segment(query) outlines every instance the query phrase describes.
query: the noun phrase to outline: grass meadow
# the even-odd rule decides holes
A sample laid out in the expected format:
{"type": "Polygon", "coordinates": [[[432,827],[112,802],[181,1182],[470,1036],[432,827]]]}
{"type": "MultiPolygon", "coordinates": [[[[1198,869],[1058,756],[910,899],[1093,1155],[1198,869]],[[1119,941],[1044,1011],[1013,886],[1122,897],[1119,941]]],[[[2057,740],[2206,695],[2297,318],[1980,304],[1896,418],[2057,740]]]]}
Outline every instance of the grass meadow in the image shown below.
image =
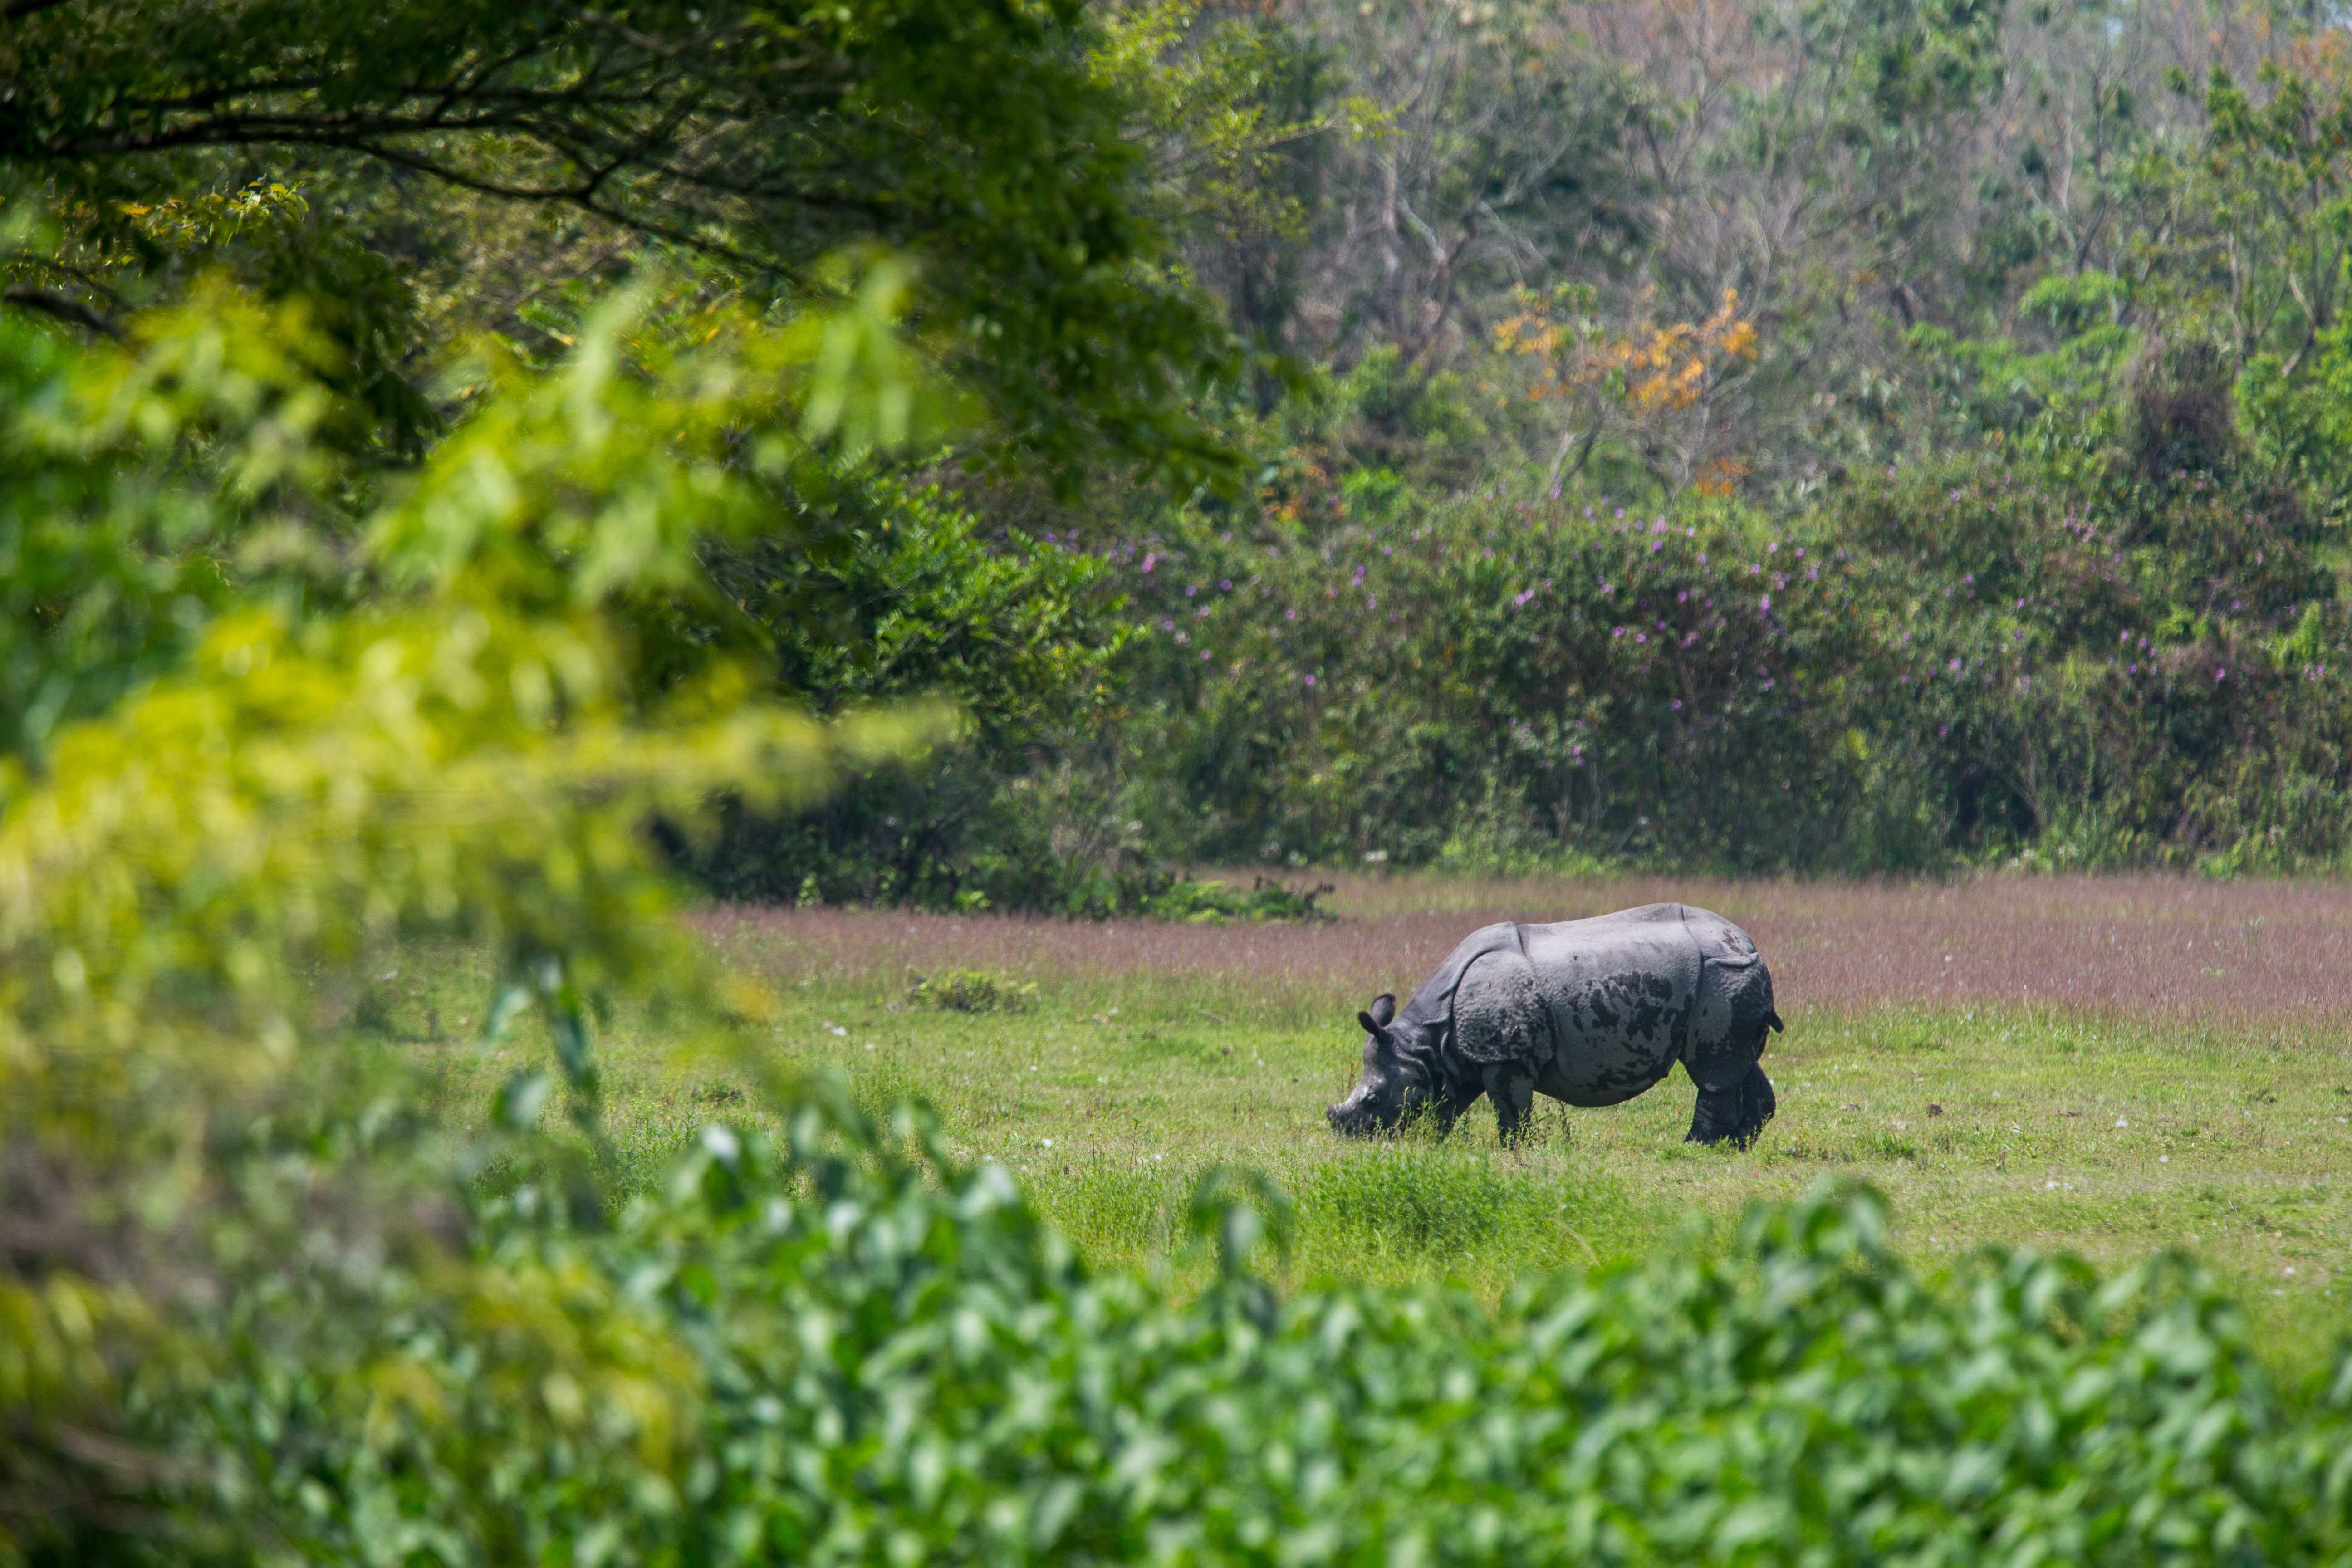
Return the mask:
{"type": "MultiPolygon", "coordinates": [[[[2313,1367],[2352,1323],[2352,886],[2158,879],[1990,879],[1943,886],[1626,880],[1488,882],[1339,878],[1328,925],[1218,927],[816,910],[720,909],[698,917],[717,952],[782,998],[772,1049],[792,1062],[844,1072],[874,1107],[917,1096],[935,1107],[956,1150],[1011,1166],[1048,1215],[1097,1264],[1183,1271],[1181,1204],[1199,1171],[1221,1163],[1263,1169],[1294,1196],[1299,1228],[1287,1280],[1448,1279],[1493,1298],[1528,1271],[1606,1264],[1677,1241],[1719,1246],[1742,1206],[1838,1175],[1869,1179],[1893,1200],[1899,1247],[1931,1275],[1987,1243],[2075,1251],[2112,1269],[2170,1247],[2190,1250],[2242,1299],[2283,1370],[2313,1367]],[[1343,1143],[1321,1113],[1352,1082],[1361,1036],[1352,1014],[1381,989],[1406,994],[1465,931],[1489,920],[1561,920],[1668,897],[1719,910],[1747,927],[1770,963],[1786,1029],[1767,1056],[1780,1115],[1747,1153],[1685,1145],[1693,1092],[1682,1073],[1618,1109],[1544,1108],[1536,1138],[1506,1151],[1483,1104],[1452,1138],[1343,1143]],[[979,970],[1034,991],[1019,1011],[954,1012],[911,994],[919,978],[979,970]]],[[[726,1067],[683,1058],[647,1020],[616,1017],[604,1040],[610,1124],[624,1155],[651,1168],[713,1116],[742,1117],[751,1106],[726,1067]]],[[[376,1004],[402,1048],[425,1053],[455,1105],[482,1105],[535,1043],[475,1044],[488,975],[465,954],[405,954],[376,1004]]]]}

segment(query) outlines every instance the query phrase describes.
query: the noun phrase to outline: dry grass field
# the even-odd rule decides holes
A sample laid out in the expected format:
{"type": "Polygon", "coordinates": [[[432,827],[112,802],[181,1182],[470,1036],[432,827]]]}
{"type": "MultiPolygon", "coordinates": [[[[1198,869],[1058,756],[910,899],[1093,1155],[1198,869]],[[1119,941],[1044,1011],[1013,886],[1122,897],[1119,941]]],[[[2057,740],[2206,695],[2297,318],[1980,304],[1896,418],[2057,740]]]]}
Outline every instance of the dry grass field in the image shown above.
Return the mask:
{"type": "MultiPolygon", "coordinates": [[[[1752,1198],[1795,1193],[1829,1175],[1864,1177],[1891,1194],[1905,1249],[1930,1268],[1987,1243],[2072,1250],[2115,1268],[2170,1247],[2191,1250],[2240,1294],[2284,1362],[2309,1364],[2352,1320],[2352,886],[1998,879],[1933,887],[1643,880],[1482,883],[1402,877],[1339,879],[1333,923],[1311,926],[1107,924],[851,910],[716,910],[700,918],[713,945],[785,998],[773,1047],[790,1060],[846,1073],[873,1105],[916,1096],[932,1104],[960,1152],[1006,1163],[1088,1255],[1106,1265],[1167,1267],[1172,1217],[1197,1172],[1219,1162],[1265,1169],[1296,1197],[1300,1227],[1292,1279],[1451,1277],[1491,1296],[1528,1270],[1606,1262],[1653,1247],[1679,1226],[1722,1226],[1752,1198]],[[1603,1111],[1549,1107],[1530,1144],[1501,1150],[1483,1106],[1452,1139],[1346,1144],[1327,1131],[1321,1110],[1350,1083],[1361,1037],[1351,1016],[1378,990],[1407,993],[1468,929],[1490,920],[1554,921],[1670,897],[1719,910],[1748,929],[1769,961],[1787,1031],[1767,1055],[1780,1112],[1752,1152],[1685,1146],[1692,1089],[1680,1072],[1636,1101],[1603,1111]],[[1035,992],[1020,1011],[958,1013],[910,996],[917,978],[976,970],[1035,992]]],[[[677,1062],[656,1029],[621,1018],[606,1041],[614,1125],[625,1147],[650,1160],[742,1103],[722,1070],[677,1062]]],[[[433,1006],[422,1037],[465,1037],[466,964],[423,964],[404,1006],[433,1006]]],[[[440,1046],[451,1093],[486,1098],[521,1041],[499,1052],[440,1046]]]]}

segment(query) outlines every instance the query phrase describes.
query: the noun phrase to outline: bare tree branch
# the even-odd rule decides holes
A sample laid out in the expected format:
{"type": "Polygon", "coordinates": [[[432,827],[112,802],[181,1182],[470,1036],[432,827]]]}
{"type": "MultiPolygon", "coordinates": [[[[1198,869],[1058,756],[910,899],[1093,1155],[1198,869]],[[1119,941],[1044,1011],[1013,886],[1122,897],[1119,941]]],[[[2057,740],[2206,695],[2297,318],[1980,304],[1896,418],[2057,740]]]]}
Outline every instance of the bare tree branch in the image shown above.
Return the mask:
{"type": "Polygon", "coordinates": [[[89,305],[55,291],[18,284],[0,291],[0,302],[27,309],[120,341],[124,335],[121,326],[89,305]]]}

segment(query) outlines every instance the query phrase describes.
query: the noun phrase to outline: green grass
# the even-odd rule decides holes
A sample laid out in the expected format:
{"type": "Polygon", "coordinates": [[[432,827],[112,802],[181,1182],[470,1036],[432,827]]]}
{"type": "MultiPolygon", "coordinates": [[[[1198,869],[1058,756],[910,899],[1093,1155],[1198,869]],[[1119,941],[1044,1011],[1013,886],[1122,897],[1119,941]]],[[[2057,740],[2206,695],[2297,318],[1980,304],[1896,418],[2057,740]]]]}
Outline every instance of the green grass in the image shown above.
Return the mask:
{"type": "MultiPolygon", "coordinates": [[[[786,1063],[842,1071],[877,1109],[910,1095],[931,1103],[961,1153],[1004,1162],[1084,1254],[1103,1266],[1199,1269],[1181,1256],[1182,1201],[1198,1172],[1221,1163],[1263,1169],[1294,1196],[1299,1233],[1287,1280],[1451,1279],[1492,1298],[1526,1272],[1636,1257],[1693,1223],[1722,1225],[1754,1198],[1794,1194],[1829,1173],[1869,1179],[1893,1200],[1899,1247],[1931,1272],[1986,1243],[2076,1251],[2112,1269],[2174,1246],[2192,1251],[2242,1297],[2282,1369],[2309,1369],[2352,1323],[2352,1281],[2343,1275],[2352,1228],[2352,1058],[2342,1036],[2315,1025],[2191,1029],[2058,1011],[1922,1006],[1831,1009],[1783,1003],[1790,1026],[1767,1057],[1780,1113],[1749,1153],[1685,1145],[1692,1090],[1680,1073],[1629,1105],[1594,1111],[1543,1105],[1534,1138],[1504,1150],[1482,1105],[1451,1139],[1346,1142],[1328,1131],[1321,1111],[1351,1083],[1360,1040],[1349,999],[1291,979],[1109,971],[1047,973],[1020,1012],[959,1012],[911,1003],[901,973],[795,974],[748,934],[718,938],[730,959],[770,978],[782,1000],[771,1047],[786,1063]]],[[[465,954],[413,954],[372,1004],[380,1025],[436,1075],[452,1112],[479,1115],[499,1081],[541,1049],[527,1034],[492,1050],[470,1043],[488,975],[465,954]]],[[[726,1068],[682,1058],[661,1032],[624,1016],[603,1037],[610,1127],[623,1160],[646,1179],[705,1121],[753,1110],[726,1068]]]]}

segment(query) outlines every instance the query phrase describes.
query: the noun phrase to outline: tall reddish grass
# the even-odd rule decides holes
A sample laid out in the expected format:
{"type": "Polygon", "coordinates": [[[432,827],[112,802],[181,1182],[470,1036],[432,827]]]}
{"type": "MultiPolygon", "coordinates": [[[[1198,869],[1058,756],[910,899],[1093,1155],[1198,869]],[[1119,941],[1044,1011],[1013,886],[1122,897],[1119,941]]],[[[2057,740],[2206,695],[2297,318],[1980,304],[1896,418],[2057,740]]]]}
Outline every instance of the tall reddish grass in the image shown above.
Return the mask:
{"type": "Polygon", "coordinates": [[[1346,878],[1329,904],[1344,917],[1331,925],[1217,927],[838,910],[718,909],[698,918],[741,959],[779,978],[890,976],[954,968],[986,968],[1056,980],[1131,974],[1220,979],[1347,999],[1410,989],[1471,929],[1491,920],[1565,920],[1654,900],[1677,900],[1717,910],[1748,929],[1769,961],[1781,1009],[1903,1003],[1988,1003],[2079,1008],[2150,1018],[2220,1022],[2288,1015],[2352,1016],[2352,884],[2194,881],[2165,878],[1986,879],[1936,885],[1634,879],[1603,882],[1480,881],[1346,878]]]}

